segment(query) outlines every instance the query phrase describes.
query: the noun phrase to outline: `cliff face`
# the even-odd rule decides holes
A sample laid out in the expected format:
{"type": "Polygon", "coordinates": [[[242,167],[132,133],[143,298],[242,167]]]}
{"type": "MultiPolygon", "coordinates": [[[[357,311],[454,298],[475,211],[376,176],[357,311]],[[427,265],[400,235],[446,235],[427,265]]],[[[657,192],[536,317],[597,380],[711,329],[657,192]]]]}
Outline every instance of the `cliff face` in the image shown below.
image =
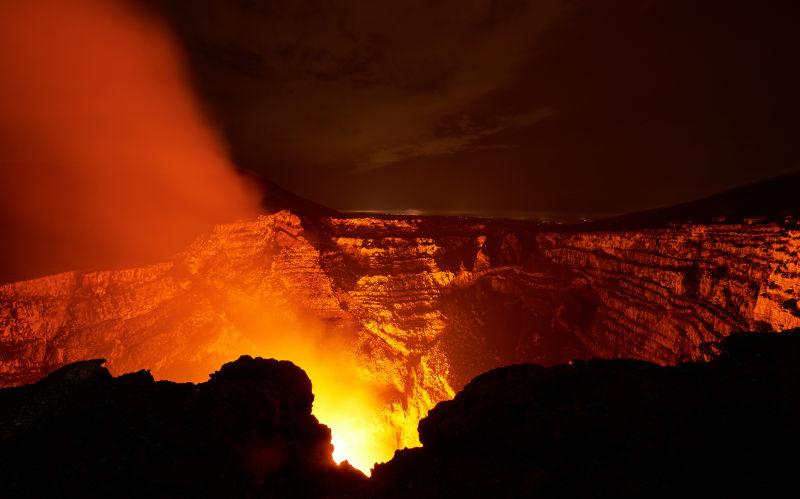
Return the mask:
{"type": "Polygon", "coordinates": [[[169,262],[135,269],[68,273],[0,286],[0,384],[7,386],[33,381],[65,363],[91,358],[106,358],[110,369],[117,373],[149,368],[156,378],[199,381],[217,365],[245,353],[287,358],[307,368],[323,407],[327,396],[321,377],[342,375],[348,383],[368,385],[392,431],[382,437],[394,447],[416,443],[416,423],[436,402],[448,399],[474,375],[494,367],[522,362],[552,364],[585,357],[632,357],[664,364],[703,357],[702,343],[717,340],[735,330],[780,330],[800,326],[800,314],[794,294],[800,290],[800,230],[788,222],[678,224],[659,229],[609,230],[542,227],[520,223],[452,218],[404,217],[353,217],[325,214],[312,219],[284,211],[254,220],[220,226],[169,262]]]}
{"type": "Polygon", "coordinates": [[[606,357],[631,357],[666,364],[699,357],[699,344],[718,340],[735,330],[783,330],[800,326],[800,316],[796,304],[795,293],[800,292],[800,232],[795,227],[776,223],[760,224],[686,224],[670,228],[633,231],[604,231],[568,234],[540,234],[537,239],[542,255],[555,263],[579,272],[587,277],[597,294],[599,306],[589,329],[579,332],[579,340],[592,355],[606,357]]]}
{"type": "Polygon", "coordinates": [[[217,227],[211,235],[200,239],[185,252],[170,262],[136,269],[80,273],[74,272],[1,286],[0,322],[2,329],[2,382],[7,385],[34,380],[60,365],[82,359],[104,357],[113,372],[124,372],[147,367],[158,377],[191,378],[213,370],[214,365],[229,359],[232,351],[246,352],[255,348],[254,339],[245,334],[250,316],[265,312],[292,315],[292,302],[301,302],[320,320],[339,324],[350,316],[341,310],[330,286],[330,281],[319,266],[318,253],[303,236],[297,217],[282,213],[253,221],[217,227]]]}

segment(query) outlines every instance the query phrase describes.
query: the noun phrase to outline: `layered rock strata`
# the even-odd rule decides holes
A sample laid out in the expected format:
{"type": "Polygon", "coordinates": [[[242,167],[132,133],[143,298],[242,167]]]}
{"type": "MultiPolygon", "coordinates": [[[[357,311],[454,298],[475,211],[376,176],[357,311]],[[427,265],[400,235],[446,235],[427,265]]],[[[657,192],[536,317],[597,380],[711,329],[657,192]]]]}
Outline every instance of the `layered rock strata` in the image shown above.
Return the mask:
{"type": "Polygon", "coordinates": [[[668,228],[633,231],[603,231],[569,234],[548,233],[538,235],[537,241],[541,255],[556,264],[576,271],[586,276],[597,295],[599,306],[589,329],[577,332],[581,343],[592,355],[606,357],[631,357],[666,364],[699,357],[698,347],[703,343],[717,341],[734,330],[783,330],[800,326],[800,317],[796,304],[796,293],[800,293],[800,231],[793,225],[767,223],[763,224],[719,224],[707,225],[685,224],[668,228]]]}
{"type": "Polygon", "coordinates": [[[286,210],[254,220],[220,226],[171,261],[136,269],[68,273],[0,286],[0,384],[8,386],[33,381],[66,363],[89,358],[106,358],[113,373],[149,368],[155,377],[199,381],[218,364],[245,353],[287,357],[302,363],[316,353],[291,348],[298,344],[324,350],[346,350],[341,360],[352,365],[357,377],[377,390],[395,429],[397,447],[416,442],[415,424],[437,401],[446,400],[476,374],[495,367],[522,362],[550,364],[591,357],[632,357],[664,364],[703,357],[703,344],[719,340],[733,330],[782,330],[800,325],[796,294],[800,289],[800,231],[791,220],[738,223],[675,224],[660,228],[632,230],[565,227],[459,218],[320,215],[310,220],[286,210]]]}

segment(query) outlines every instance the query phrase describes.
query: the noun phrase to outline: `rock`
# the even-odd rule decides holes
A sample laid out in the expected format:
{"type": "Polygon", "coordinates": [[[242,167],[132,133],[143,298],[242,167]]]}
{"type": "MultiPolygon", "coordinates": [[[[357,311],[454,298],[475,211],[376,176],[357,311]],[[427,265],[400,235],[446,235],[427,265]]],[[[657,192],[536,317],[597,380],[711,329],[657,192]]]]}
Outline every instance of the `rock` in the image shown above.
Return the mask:
{"type": "Polygon", "coordinates": [[[3,497],[308,497],[321,497],[352,490],[360,486],[366,478],[351,467],[333,464],[330,430],[311,415],[312,394],[310,381],[303,371],[290,362],[245,357],[225,365],[204,384],[154,382],[149,373],[142,371],[113,378],[102,365],[102,360],[80,362],[63,367],[33,385],[0,390],[0,481],[3,485],[3,497]]]}
{"type": "Polygon", "coordinates": [[[800,330],[778,334],[735,334],[720,342],[720,356],[708,363],[684,363],[671,368],[634,360],[590,360],[546,368],[538,365],[517,365],[496,369],[476,377],[451,401],[439,403],[418,425],[423,448],[398,451],[390,462],[376,466],[364,497],[721,497],[797,496],[800,486],[796,480],[796,463],[791,457],[800,442],[800,330]]]}
{"type": "Polygon", "coordinates": [[[418,425],[422,447],[397,451],[392,461],[376,466],[370,480],[348,465],[335,466],[331,457],[331,432],[310,413],[313,401],[310,381],[303,371],[290,362],[244,356],[219,368],[205,384],[155,382],[146,370],[112,378],[99,359],[64,366],[33,385],[0,389],[0,477],[4,497],[324,497],[345,499],[470,497],[795,497],[800,491],[792,453],[800,443],[800,329],[782,333],[732,334],[716,345],[710,362],[689,362],[667,367],[633,359],[597,359],[553,366],[521,364],[491,370],[473,379],[453,400],[439,403],[418,425]]]}

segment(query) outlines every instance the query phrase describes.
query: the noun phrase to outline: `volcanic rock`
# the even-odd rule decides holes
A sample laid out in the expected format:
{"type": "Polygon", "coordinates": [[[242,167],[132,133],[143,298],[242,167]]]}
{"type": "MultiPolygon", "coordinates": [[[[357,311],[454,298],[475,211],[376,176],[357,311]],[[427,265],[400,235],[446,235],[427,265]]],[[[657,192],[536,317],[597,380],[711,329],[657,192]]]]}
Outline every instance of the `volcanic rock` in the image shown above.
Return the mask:
{"type": "Polygon", "coordinates": [[[800,329],[782,333],[737,333],[708,348],[714,360],[666,366],[630,359],[597,359],[553,366],[522,364],[495,369],[473,379],[453,400],[440,403],[418,424],[422,448],[398,450],[390,462],[376,466],[370,480],[346,465],[336,467],[331,459],[330,431],[310,414],[313,398],[308,377],[290,362],[244,357],[226,364],[204,384],[157,382],[145,370],[113,378],[98,359],[63,366],[35,384],[0,390],[0,479],[5,497],[336,497],[341,498],[626,497],[795,497],[800,491],[793,454],[800,441],[800,329]]]}
{"type": "Polygon", "coordinates": [[[195,385],[154,380],[148,371],[140,371],[113,378],[100,360],[83,361],[60,368],[34,384],[0,391],[0,480],[4,497],[320,497],[356,488],[366,477],[346,464],[337,467],[331,458],[331,431],[310,414],[313,398],[310,381],[303,371],[290,362],[246,357],[224,365],[207,382],[195,385]]]}
{"type": "Polygon", "coordinates": [[[733,334],[721,342],[719,356],[709,363],[688,362],[670,368],[635,360],[593,360],[549,367],[527,364],[498,368],[475,378],[451,401],[439,403],[418,425],[423,448],[400,450],[390,462],[376,466],[364,497],[388,498],[481,497],[794,497],[800,492],[794,455],[800,443],[800,330],[779,334],[733,334]]]}

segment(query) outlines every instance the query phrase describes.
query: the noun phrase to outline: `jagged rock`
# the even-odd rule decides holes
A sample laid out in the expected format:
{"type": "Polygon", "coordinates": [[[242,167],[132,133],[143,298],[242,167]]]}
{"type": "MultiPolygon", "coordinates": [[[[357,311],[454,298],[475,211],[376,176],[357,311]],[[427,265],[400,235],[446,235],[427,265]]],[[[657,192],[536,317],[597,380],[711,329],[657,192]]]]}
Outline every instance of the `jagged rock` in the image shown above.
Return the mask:
{"type": "Polygon", "coordinates": [[[713,361],[684,363],[669,367],[628,359],[579,361],[550,367],[523,364],[494,369],[475,378],[452,400],[438,404],[418,426],[423,447],[398,451],[390,462],[376,466],[370,480],[346,465],[337,467],[331,460],[330,432],[310,414],[313,400],[309,378],[291,362],[245,357],[225,365],[202,385],[155,382],[147,370],[112,378],[99,359],[67,365],[32,385],[0,390],[0,477],[4,497],[333,497],[345,498],[534,497],[794,497],[800,490],[793,453],[800,442],[800,330],[782,333],[733,334],[717,345],[713,361]]]}
{"type": "Polygon", "coordinates": [[[422,448],[398,451],[392,461],[375,467],[366,497],[738,497],[795,496],[800,491],[794,454],[800,441],[800,330],[779,334],[734,334],[721,342],[719,358],[707,363],[684,363],[671,368],[634,360],[590,360],[546,368],[538,365],[517,365],[496,369],[476,377],[451,401],[439,403],[419,425],[422,448]]]}
{"type": "Polygon", "coordinates": [[[197,385],[154,381],[148,371],[141,371],[113,378],[98,359],[63,366],[35,384],[0,390],[0,477],[4,497],[320,497],[355,489],[366,478],[348,465],[336,466],[332,460],[331,431],[310,414],[313,398],[309,378],[293,363],[242,356],[239,360],[226,364],[206,382],[197,385]]]}

